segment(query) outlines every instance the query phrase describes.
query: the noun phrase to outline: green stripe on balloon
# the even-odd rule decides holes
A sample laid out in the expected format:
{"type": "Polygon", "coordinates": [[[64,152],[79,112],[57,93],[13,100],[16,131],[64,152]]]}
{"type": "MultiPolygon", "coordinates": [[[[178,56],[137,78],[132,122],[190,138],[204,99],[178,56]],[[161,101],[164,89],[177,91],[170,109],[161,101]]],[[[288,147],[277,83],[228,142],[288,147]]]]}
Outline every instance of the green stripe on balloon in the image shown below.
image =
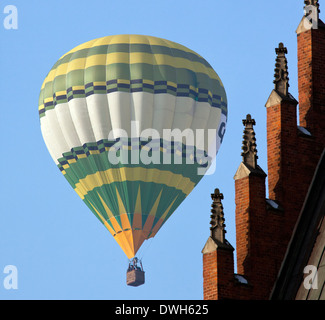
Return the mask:
{"type": "Polygon", "coordinates": [[[135,43],[130,44],[126,43],[116,43],[118,44],[103,45],[95,46],[90,48],[78,50],[78,51],[65,55],[64,57],[55,63],[51,70],[56,69],[59,65],[73,61],[75,59],[85,58],[100,54],[119,53],[139,53],[160,54],[167,55],[171,56],[175,58],[183,58],[192,61],[201,63],[208,68],[212,68],[210,64],[204,59],[198,55],[194,53],[164,46],[135,43]]]}
{"type": "MultiPolygon", "coordinates": [[[[176,68],[166,65],[159,65],[159,66],[148,64],[139,63],[135,64],[127,64],[119,63],[117,64],[111,64],[107,66],[96,66],[90,67],[84,70],[75,70],[71,71],[67,74],[56,76],[53,81],[47,82],[41,92],[42,101],[39,101],[41,105],[45,99],[53,97],[53,92],[65,91],[68,88],[75,86],[84,86],[87,84],[94,82],[102,82],[106,83],[117,79],[130,80],[144,79],[148,81],[158,82],[163,81],[174,82],[172,83],[191,86],[195,88],[203,88],[210,91],[214,95],[220,95],[225,101],[226,97],[223,87],[218,78],[212,78],[208,75],[204,73],[196,73],[191,70],[184,68],[176,68]]],[[[108,86],[106,89],[110,89],[108,86]]]]}
{"type": "Polygon", "coordinates": [[[142,227],[144,227],[147,218],[153,207],[158,196],[162,192],[155,216],[153,227],[166,211],[176,197],[178,198],[170,209],[165,221],[169,218],[169,217],[185,198],[186,196],[176,189],[167,187],[168,186],[151,183],[148,183],[128,181],[123,183],[115,183],[97,188],[89,192],[84,199],[84,201],[90,208],[99,220],[101,220],[91,206],[89,206],[89,202],[93,204],[106,220],[113,227],[109,220],[109,217],[98,195],[99,193],[107,205],[122,228],[122,224],[120,218],[120,214],[117,197],[116,190],[117,189],[122,199],[124,205],[127,210],[128,216],[131,226],[133,223],[133,213],[135,212],[135,208],[138,189],[140,186],[141,194],[142,222],[142,227]]]}
{"type": "MultiPolygon", "coordinates": [[[[201,167],[198,163],[190,164],[178,164],[176,165],[172,163],[170,164],[154,164],[152,163],[148,165],[139,163],[140,164],[132,164],[132,163],[120,165],[112,165],[108,160],[108,151],[104,152],[99,154],[94,154],[82,159],[78,159],[76,162],[69,164],[69,167],[65,169],[60,165],[58,166],[62,172],[63,169],[70,178],[70,183],[74,188],[76,183],[78,183],[80,179],[83,179],[89,175],[98,172],[102,172],[112,168],[118,169],[122,167],[129,168],[136,168],[157,169],[162,171],[171,172],[175,174],[181,174],[184,178],[188,178],[195,184],[197,184],[203,176],[199,175],[197,170],[201,167]]],[[[58,161],[62,161],[61,159],[58,161]]]]}

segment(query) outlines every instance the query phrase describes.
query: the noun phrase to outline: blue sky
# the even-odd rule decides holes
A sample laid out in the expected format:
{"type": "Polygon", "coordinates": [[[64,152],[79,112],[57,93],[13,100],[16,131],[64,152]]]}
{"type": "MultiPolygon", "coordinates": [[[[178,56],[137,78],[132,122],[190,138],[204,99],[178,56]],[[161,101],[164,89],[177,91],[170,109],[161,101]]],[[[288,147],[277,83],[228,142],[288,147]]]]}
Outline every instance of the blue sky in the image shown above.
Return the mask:
{"type": "Polygon", "coordinates": [[[249,112],[256,121],[257,146],[260,166],[267,172],[266,143],[266,111],[264,106],[273,87],[275,56],[274,48],[282,41],[288,49],[290,93],[298,100],[297,81],[296,29],[303,15],[304,2],[295,0],[251,1],[184,0],[146,1],[114,1],[106,0],[79,1],[1,0],[0,5],[0,88],[1,173],[0,196],[1,203],[0,220],[0,299],[107,299],[111,300],[150,299],[203,299],[202,255],[201,251],[209,236],[211,200],[210,195],[217,186],[224,195],[224,208],[228,241],[235,247],[235,230],[234,175],[241,161],[241,149],[243,128],[242,121],[249,112]],[[146,284],[138,288],[128,287],[125,282],[128,259],[109,233],[93,215],[57,169],[46,148],[40,130],[38,112],[38,97],[43,80],[54,63],[65,53],[81,43],[104,36],[126,33],[151,35],[180,43],[202,55],[213,67],[221,78],[227,92],[229,113],[225,137],[216,159],[217,172],[204,178],[163,227],[154,239],[145,244],[140,252],[146,273],[146,284]],[[2,10],[10,3],[18,8],[18,30],[6,30],[2,22],[6,16],[2,10]],[[18,272],[18,290],[6,290],[3,284],[6,275],[3,271],[7,265],[16,265],[18,272]]]}

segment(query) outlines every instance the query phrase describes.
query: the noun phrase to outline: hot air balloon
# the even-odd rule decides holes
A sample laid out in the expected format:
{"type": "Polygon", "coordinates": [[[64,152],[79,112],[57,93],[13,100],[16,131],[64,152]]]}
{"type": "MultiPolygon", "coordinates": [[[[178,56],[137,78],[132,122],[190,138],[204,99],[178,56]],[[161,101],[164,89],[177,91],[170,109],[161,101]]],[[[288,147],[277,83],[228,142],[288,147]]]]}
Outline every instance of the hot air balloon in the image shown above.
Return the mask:
{"type": "Polygon", "coordinates": [[[219,77],[207,61],[195,52],[177,43],[151,36],[135,35],[117,35],[98,38],[78,46],[61,57],[54,65],[45,78],[39,97],[39,114],[42,135],[51,156],[66,179],[92,212],[110,232],[129,259],[133,258],[145,240],[154,237],[171,215],[204,176],[198,173],[200,168],[208,168],[207,160],[216,155],[224,134],[227,116],[227,100],[225,90],[219,77]],[[214,154],[209,154],[209,145],[207,136],[209,129],[214,131],[214,154]],[[171,135],[163,135],[168,128],[171,133],[175,129],[184,134],[180,140],[171,135]],[[194,131],[194,139],[188,139],[194,131]]]}

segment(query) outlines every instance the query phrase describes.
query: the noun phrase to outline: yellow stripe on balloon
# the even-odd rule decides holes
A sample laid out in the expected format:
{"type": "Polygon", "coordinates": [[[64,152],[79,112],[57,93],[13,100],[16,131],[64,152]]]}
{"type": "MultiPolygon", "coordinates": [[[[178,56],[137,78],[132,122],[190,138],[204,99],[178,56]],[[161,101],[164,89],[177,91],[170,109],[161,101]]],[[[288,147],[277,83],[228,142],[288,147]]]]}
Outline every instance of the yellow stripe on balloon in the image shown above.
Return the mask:
{"type": "Polygon", "coordinates": [[[124,230],[131,229],[131,227],[128,215],[122,200],[120,195],[116,187],[116,191],[117,197],[119,210],[120,216],[120,220],[122,224],[122,229],[124,230]]]}
{"type": "MultiPolygon", "coordinates": [[[[114,238],[125,253],[130,260],[136,253],[145,239],[142,230],[122,230],[117,228],[117,232],[109,225],[105,219],[101,214],[94,206],[91,202],[90,204],[97,214],[100,219],[109,231],[114,237],[114,238]]],[[[115,224],[117,223],[117,222],[114,217],[112,218],[109,220],[115,224]]]]}
{"type": "Polygon", "coordinates": [[[71,71],[80,70],[96,66],[107,66],[115,64],[130,64],[149,63],[156,66],[167,65],[176,68],[184,68],[192,71],[206,74],[211,78],[218,79],[218,77],[213,69],[207,67],[203,64],[201,62],[191,61],[187,59],[179,57],[175,57],[163,54],[155,54],[139,52],[130,53],[118,52],[112,52],[114,53],[103,54],[99,54],[83,58],[78,58],[65,63],[61,64],[56,68],[51,70],[43,83],[42,90],[47,83],[53,81],[55,77],[65,75],[71,71]]]}
{"type": "MultiPolygon", "coordinates": [[[[79,45],[65,54],[61,56],[59,60],[63,58],[69,54],[79,51],[79,50],[88,49],[94,46],[94,44],[100,39],[94,39],[92,40],[87,42],[79,45]]],[[[106,37],[104,38],[108,38],[110,37],[106,37]]]]}
{"type": "Polygon", "coordinates": [[[89,49],[93,47],[114,44],[128,43],[131,44],[145,44],[161,46],[166,46],[172,48],[177,49],[194,54],[200,57],[200,55],[193,51],[175,42],[151,36],[137,35],[133,35],[126,34],[122,35],[118,35],[108,36],[91,40],[76,47],[71,50],[59,58],[61,59],[68,55],[76,52],[80,50],[89,49]]]}
{"type": "Polygon", "coordinates": [[[135,212],[133,214],[133,222],[132,229],[136,230],[138,229],[142,229],[142,215],[141,200],[141,196],[140,185],[138,191],[138,192],[136,200],[135,208],[135,212]]]}
{"type": "Polygon", "coordinates": [[[161,190],[151,210],[150,211],[149,215],[154,216],[156,215],[157,210],[160,200],[162,194],[162,190],[161,190]]]}
{"type": "Polygon", "coordinates": [[[140,167],[134,168],[124,167],[122,168],[112,168],[105,171],[100,171],[89,175],[79,181],[75,186],[75,190],[82,199],[91,191],[97,187],[100,187],[106,184],[110,184],[116,182],[132,181],[151,182],[159,184],[163,184],[169,187],[172,187],[183,192],[187,196],[191,192],[195,185],[190,179],[179,174],[168,171],[161,170],[153,168],[144,168],[140,167]]]}
{"type": "Polygon", "coordinates": [[[165,220],[171,208],[177,199],[178,198],[178,194],[176,197],[169,206],[161,217],[158,221],[153,228],[149,237],[150,238],[154,237],[155,235],[158,231],[165,220]]]}
{"type": "Polygon", "coordinates": [[[140,185],[139,187],[136,201],[135,210],[136,213],[140,213],[142,212],[141,203],[141,196],[140,185]]]}
{"type": "Polygon", "coordinates": [[[116,234],[115,229],[114,231],[110,225],[109,225],[105,219],[100,213],[93,205],[93,204],[89,202],[93,209],[94,209],[98,216],[109,231],[113,236],[116,234]]]}
{"type": "Polygon", "coordinates": [[[122,228],[109,208],[98,192],[97,193],[104,208],[115,231],[115,233],[122,232],[122,228]]]}
{"type": "Polygon", "coordinates": [[[133,239],[132,230],[128,230],[116,234],[114,237],[114,238],[122,249],[128,258],[129,259],[133,258],[135,254],[133,239]]]}

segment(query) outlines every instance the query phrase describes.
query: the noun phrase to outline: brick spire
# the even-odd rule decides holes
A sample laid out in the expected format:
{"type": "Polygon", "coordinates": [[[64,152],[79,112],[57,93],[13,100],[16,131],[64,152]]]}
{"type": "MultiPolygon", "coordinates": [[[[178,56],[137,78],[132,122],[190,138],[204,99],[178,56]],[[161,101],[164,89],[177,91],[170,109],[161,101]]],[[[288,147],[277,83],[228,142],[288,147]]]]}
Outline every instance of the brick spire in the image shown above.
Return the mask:
{"type": "Polygon", "coordinates": [[[211,219],[211,223],[210,221],[211,226],[210,229],[211,233],[211,237],[212,239],[221,243],[225,243],[225,223],[223,208],[221,200],[224,198],[222,193],[220,193],[219,189],[215,189],[214,193],[210,195],[213,201],[213,202],[211,206],[212,207],[211,214],[212,212],[211,219]]]}
{"type": "Polygon", "coordinates": [[[284,47],[283,43],[279,43],[279,47],[275,49],[275,51],[277,55],[275,69],[275,80],[273,81],[275,85],[275,91],[285,96],[288,96],[289,81],[288,72],[288,67],[287,60],[285,54],[289,53],[288,52],[286,47],[284,47]]]}
{"type": "Polygon", "coordinates": [[[203,294],[205,300],[228,299],[232,298],[234,278],[234,266],[233,253],[234,249],[225,238],[225,223],[223,208],[221,201],[223,198],[223,194],[216,188],[211,196],[212,200],[213,200],[211,214],[210,231],[211,233],[202,250],[203,258],[203,294]]]}

